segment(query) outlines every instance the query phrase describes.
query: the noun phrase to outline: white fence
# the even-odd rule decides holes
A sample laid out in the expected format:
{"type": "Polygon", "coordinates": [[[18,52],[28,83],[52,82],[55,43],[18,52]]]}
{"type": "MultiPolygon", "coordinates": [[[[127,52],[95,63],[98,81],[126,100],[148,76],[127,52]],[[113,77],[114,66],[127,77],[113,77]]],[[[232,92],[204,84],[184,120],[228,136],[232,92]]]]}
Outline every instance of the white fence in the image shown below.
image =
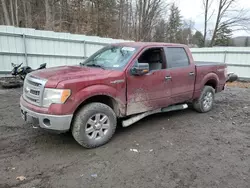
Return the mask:
{"type": "MultiPolygon", "coordinates": [[[[22,62],[34,68],[38,67],[42,63],[47,63],[48,67],[63,65],[76,65],[107,44],[126,41],[122,40],[107,38],[102,38],[94,36],[89,36],[55,32],[49,31],[44,31],[32,29],[21,28],[17,28],[10,26],[0,26],[0,73],[8,73],[11,69],[11,62],[16,63],[20,63],[22,62]]],[[[228,65],[228,71],[237,73],[242,79],[250,79],[250,47],[218,47],[214,48],[192,48],[191,50],[195,61],[202,61],[223,62],[228,65]]]]}
{"type": "Polygon", "coordinates": [[[211,48],[192,48],[191,50],[195,61],[204,61],[219,62],[223,62],[227,64],[228,66],[228,72],[234,72],[239,75],[240,78],[244,80],[250,80],[250,47],[215,47],[211,48]]]}
{"type": "Polygon", "coordinates": [[[18,28],[10,26],[0,26],[0,73],[8,73],[11,69],[11,62],[18,64],[22,62],[34,68],[38,67],[42,63],[47,63],[47,66],[50,67],[62,65],[75,65],[82,61],[101,48],[106,45],[111,43],[126,42],[123,40],[107,38],[102,38],[94,36],[76,35],[78,34],[61,33],[49,31],[43,31],[39,30],[22,28],[18,28]]]}

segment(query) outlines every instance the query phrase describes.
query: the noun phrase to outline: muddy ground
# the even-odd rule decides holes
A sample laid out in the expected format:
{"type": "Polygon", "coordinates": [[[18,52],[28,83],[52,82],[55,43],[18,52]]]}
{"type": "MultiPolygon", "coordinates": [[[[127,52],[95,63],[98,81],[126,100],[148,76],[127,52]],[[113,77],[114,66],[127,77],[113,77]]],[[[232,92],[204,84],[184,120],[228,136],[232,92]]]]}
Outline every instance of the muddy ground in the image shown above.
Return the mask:
{"type": "Polygon", "coordinates": [[[214,110],[206,114],[200,114],[188,109],[188,110],[156,115],[151,116],[128,128],[120,128],[110,143],[100,148],[89,150],[83,148],[75,142],[70,134],[55,135],[38,129],[33,129],[31,125],[24,124],[20,117],[18,104],[20,90],[0,90],[0,188],[16,187],[25,188],[59,188],[118,187],[153,187],[182,188],[187,187],[208,188],[250,188],[250,89],[228,88],[222,93],[217,95],[214,110]],[[23,176],[27,179],[21,181],[15,179],[19,176],[23,176]],[[129,151],[136,148],[139,152],[129,151]]]}

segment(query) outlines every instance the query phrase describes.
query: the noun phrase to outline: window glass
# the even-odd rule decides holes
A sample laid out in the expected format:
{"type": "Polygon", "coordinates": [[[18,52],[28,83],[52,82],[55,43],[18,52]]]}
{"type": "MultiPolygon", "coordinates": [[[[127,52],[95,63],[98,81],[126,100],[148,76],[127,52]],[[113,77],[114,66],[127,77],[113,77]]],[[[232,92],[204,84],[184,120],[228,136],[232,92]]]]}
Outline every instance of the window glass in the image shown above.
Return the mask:
{"type": "Polygon", "coordinates": [[[179,48],[175,47],[173,48],[169,47],[171,48],[166,48],[165,51],[166,55],[167,65],[168,68],[185,67],[189,65],[189,60],[187,55],[184,49],[185,48],[179,48]]]}
{"type": "Polygon", "coordinates": [[[123,46],[107,46],[109,47],[105,47],[100,50],[87,59],[83,64],[85,66],[99,66],[105,69],[118,69],[124,67],[128,62],[131,57],[135,54],[136,50],[136,48],[123,46]]]}

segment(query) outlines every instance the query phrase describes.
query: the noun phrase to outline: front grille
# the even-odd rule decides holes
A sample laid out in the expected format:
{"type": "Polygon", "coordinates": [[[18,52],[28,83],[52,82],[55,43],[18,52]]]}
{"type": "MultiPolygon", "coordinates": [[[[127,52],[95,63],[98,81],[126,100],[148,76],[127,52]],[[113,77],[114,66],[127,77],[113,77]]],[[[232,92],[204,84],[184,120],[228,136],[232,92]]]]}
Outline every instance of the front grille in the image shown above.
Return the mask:
{"type": "Polygon", "coordinates": [[[42,96],[44,88],[46,81],[46,80],[41,79],[34,77],[33,76],[28,74],[25,79],[23,89],[23,96],[26,101],[30,103],[35,105],[40,106],[42,105],[42,96]]]}

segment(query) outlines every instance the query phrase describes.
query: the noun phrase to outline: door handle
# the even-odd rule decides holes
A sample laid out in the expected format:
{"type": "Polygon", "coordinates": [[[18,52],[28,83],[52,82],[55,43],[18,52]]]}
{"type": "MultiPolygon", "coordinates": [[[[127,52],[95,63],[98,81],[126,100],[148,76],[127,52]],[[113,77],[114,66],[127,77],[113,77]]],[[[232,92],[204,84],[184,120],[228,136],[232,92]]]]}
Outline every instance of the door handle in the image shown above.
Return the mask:
{"type": "Polygon", "coordinates": [[[196,74],[193,72],[189,72],[189,76],[194,76],[196,74]]]}
{"type": "Polygon", "coordinates": [[[171,80],[173,78],[171,76],[167,76],[166,75],[165,80],[171,80]]]}

